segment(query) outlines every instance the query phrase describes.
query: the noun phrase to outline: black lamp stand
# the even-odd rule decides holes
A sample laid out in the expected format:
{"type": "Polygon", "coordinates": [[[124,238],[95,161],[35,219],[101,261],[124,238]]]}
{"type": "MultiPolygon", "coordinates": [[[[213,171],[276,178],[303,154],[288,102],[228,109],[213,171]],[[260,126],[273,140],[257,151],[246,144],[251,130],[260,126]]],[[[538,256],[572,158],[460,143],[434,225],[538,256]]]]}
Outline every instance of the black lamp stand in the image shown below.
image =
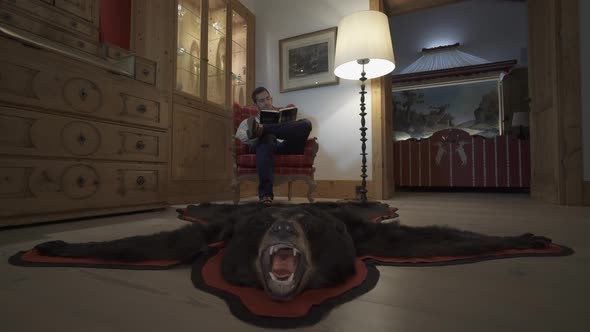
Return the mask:
{"type": "Polygon", "coordinates": [[[361,101],[360,105],[361,113],[360,112],[361,120],[361,137],[360,141],[362,142],[361,147],[362,164],[361,169],[361,177],[362,179],[360,192],[360,199],[362,203],[367,203],[367,198],[366,179],[367,177],[366,172],[367,168],[366,164],[367,160],[366,155],[366,135],[365,118],[366,112],[365,103],[365,94],[367,93],[365,90],[365,82],[367,79],[365,76],[364,65],[369,63],[370,59],[360,59],[356,62],[362,65],[362,69],[360,81],[361,81],[360,101],[361,101]]]}

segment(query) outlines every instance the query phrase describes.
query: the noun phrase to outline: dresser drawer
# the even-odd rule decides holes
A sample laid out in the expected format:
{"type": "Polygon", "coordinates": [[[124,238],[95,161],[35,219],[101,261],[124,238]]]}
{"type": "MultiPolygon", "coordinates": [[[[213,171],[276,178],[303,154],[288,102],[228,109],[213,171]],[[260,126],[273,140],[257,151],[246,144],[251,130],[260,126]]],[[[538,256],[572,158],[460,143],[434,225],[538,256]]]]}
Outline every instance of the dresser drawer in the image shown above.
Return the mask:
{"type": "Polygon", "coordinates": [[[38,0],[5,0],[6,3],[21,10],[36,16],[37,19],[44,21],[59,27],[67,31],[89,39],[94,42],[98,43],[98,29],[91,24],[70,15],[67,15],[58,10],[53,6],[49,5],[38,0]]]}
{"type": "Polygon", "coordinates": [[[71,114],[86,115],[96,118],[106,119],[127,124],[141,125],[164,129],[168,128],[168,103],[161,99],[159,91],[153,87],[122,76],[109,75],[101,70],[72,61],[67,61],[48,52],[27,48],[19,44],[13,50],[9,47],[15,44],[0,39],[0,69],[0,100],[11,103],[58,111],[71,114]],[[45,58],[42,64],[34,59],[45,58]],[[112,80],[106,77],[112,76],[112,80]]]}
{"type": "MultiPolygon", "coordinates": [[[[10,223],[9,218],[40,214],[89,211],[94,209],[117,208],[166,202],[166,188],[167,178],[165,166],[155,164],[63,161],[57,160],[19,160],[1,158],[0,163],[0,207],[0,225],[5,226],[10,223]]],[[[50,220],[44,215],[44,220],[50,220]]]]}
{"type": "Polygon", "coordinates": [[[100,56],[98,44],[81,39],[67,33],[60,31],[49,24],[31,19],[23,15],[12,9],[8,9],[7,7],[2,7],[0,10],[0,25],[6,26],[23,30],[62,44],[66,45],[73,48],[96,56],[100,56]]]}
{"type": "Polygon", "coordinates": [[[134,121],[144,121],[152,123],[162,123],[162,113],[160,109],[160,103],[142,98],[129,95],[121,92],[120,96],[123,101],[123,108],[121,113],[121,117],[125,117],[130,119],[134,121]]]}
{"type": "Polygon", "coordinates": [[[135,78],[140,81],[153,85],[155,85],[156,81],[156,63],[150,60],[136,56],[135,69],[135,78]]]}
{"type": "Polygon", "coordinates": [[[0,107],[0,154],[32,156],[83,158],[136,161],[167,162],[166,154],[168,141],[166,133],[103,123],[86,121],[67,117],[15,108],[0,107]]]}
{"type": "Polygon", "coordinates": [[[54,5],[58,8],[77,16],[98,26],[99,10],[99,0],[54,0],[54,5]]]}

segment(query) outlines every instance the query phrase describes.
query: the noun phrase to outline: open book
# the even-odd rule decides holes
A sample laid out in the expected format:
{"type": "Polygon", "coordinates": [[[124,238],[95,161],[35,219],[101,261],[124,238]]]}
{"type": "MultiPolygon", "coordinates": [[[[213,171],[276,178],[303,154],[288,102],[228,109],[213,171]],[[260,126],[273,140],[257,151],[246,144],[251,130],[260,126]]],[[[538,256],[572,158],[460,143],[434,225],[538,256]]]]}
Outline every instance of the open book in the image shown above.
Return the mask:
{"type": "Polygon", "coordinates": [[[283,122],[295,121],[297,117],[297,107],[290,107],[277,110],[260,110],[260,124],[284,123],[283,122]]]}

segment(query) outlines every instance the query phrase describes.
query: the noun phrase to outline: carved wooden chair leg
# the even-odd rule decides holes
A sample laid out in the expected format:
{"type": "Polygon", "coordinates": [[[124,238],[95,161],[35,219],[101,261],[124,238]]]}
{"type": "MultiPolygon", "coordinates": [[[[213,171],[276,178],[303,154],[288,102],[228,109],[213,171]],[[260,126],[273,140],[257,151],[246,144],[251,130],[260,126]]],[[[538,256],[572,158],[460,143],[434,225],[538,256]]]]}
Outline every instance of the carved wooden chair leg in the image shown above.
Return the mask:
{"type": "Polygon", "coordinates": [[[235,179],[232,180],[231,187],[233,191],[233,200],[234,204],[238,204],[240,200],[240,184],[239,180],[235,179]]]}
{"type": "Polygon", "coordinates": [[[288,201],[291,201],[292,197],[292,181],[288,181],[288,201]]]}
{"type": "Polygon", "coordinates": [[[317,185],[314,179],[309,179],[311,180],[306,180],[306,181],[308,185],[308,191],[307,196],[310,203],[313,203],[314,201],[312,195],[315,190],[316,189],[317,185]]]}

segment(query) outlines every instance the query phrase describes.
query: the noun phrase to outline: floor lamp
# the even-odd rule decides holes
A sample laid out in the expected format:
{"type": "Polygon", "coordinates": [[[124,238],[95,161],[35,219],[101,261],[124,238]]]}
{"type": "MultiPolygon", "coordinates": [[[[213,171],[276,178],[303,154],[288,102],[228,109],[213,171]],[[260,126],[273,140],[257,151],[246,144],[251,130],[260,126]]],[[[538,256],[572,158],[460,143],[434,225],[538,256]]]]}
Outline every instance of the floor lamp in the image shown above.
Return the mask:
{"type": "Polygon", "coordinates": [[[362,180],[360,194],[361,202],[367,202],[366,177],[366,140],[365,114],[365,84],[366,80],[383,76],[393,71],[395,67],[395,63],[388,18],[383,12],[367,10],[354,13],[343,18],[338,25],[337,38],[335,54],[335,75],[343,79],[360,80],[361,84],[360,100],[361,120],[361,154],[362,158],[361,175],[362,180]]]}

